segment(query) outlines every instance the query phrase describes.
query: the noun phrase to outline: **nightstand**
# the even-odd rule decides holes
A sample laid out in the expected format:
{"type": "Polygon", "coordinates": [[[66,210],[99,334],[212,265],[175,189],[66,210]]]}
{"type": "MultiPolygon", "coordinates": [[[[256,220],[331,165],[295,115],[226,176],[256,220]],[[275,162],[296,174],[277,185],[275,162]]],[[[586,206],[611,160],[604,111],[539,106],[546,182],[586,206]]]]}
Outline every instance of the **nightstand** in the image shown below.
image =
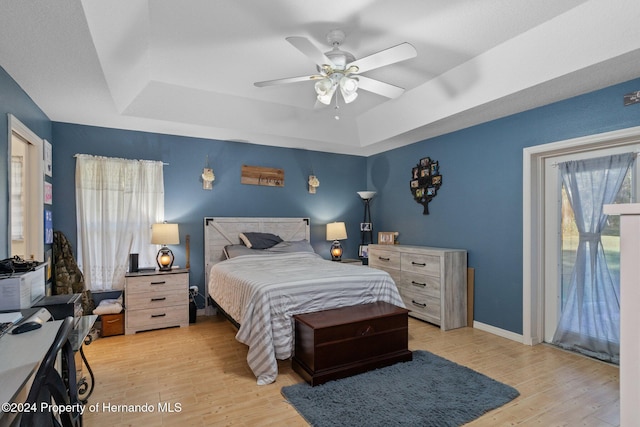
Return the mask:
{"type": "Polygon", "coordinates": [[[173,269],[169,271],[159,271],[131,273],[127,273],[125,277],[125,287],[124,294],[126,311],[125,320],[125,334],[133,334],[137,332],[175,326],[189,326],[189,271],[185,269],[173,269]]]}
{"type": "Polygon", "coordinates": [[[343,259],[339,262],[343,263],[352,264],[357,264],[362,265],[362,260],[358,259],[343,259]]]}

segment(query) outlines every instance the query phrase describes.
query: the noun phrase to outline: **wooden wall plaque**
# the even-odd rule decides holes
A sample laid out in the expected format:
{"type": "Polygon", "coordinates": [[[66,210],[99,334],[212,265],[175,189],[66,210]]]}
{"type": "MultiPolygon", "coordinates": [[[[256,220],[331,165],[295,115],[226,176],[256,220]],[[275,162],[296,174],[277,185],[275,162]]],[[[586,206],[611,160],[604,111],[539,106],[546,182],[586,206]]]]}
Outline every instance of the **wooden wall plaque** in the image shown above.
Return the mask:
{"type": "Polygon", "coordinates": [[[267,186],[284,187],[284,170],[282,169],[254,166],[242,165],[241,174],[241,183],[243,184],[267,186]]]}

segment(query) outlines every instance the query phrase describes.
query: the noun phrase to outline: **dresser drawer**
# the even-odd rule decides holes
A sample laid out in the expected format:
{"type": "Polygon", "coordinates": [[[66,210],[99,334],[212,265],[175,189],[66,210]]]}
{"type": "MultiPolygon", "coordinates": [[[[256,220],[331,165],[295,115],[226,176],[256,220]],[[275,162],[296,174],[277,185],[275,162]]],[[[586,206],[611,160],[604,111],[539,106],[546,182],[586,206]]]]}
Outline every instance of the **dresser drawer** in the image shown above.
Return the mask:
{"type": "Polygon", "coordinates": [[[385,270],[390,269],[400,270],[401,266],[400,255],[399,253],[395,252],[381,250],[377,250],[369,252],[369,266],[371,267],[385,270]]]}
{"type": "Polygon", "coordinates": [[[169,307],[163,307],[140,310],[128,310],[126,313],[127,334],[134,332],[153,329],[162,328],[170,326],[183,326],[188,324],[188,310],[187,306],[173,306],[169,307]]]}
{"type": "Polygon", "coordinates": [[[441,299],[423,295],[417,292],[406,291],[401,294],[401,296],[407,308],[411,310],[410,315],[433,323],[440,324],[441,316],[441,299]]]}
{"type": "Polygon", "coordinates": [[[171,290],[181,289],[188,295],[188,276],[185,272],[178,274],[169,274],[142,276],[130,277],[126,277],[126,288],[127,294],[139,293],[156,292],[171,290]]]}
{"type": "Polygon", "coordinates": [[[405,291],[412,292],[422,295],[436,298],[440,298],[441,294],[440,279],[436,277],[412,273],[402,272],[399,276],[394,278],[401,293],[405,291]]]}
{"type": "Polygon", "coordinates": [[[133,310],[154,308],[177,305],[183,305],[188,304],[188,291],[182,287],[176,290],[164,289],[146,293],[138,293],[128,294],[126,297],[126,308],[129,310],[133,310]]]}
{"type": "Polygon", "coordinates": [[[404,271],[430,275],[436,277],[440,277],[440,257],[423,254],[401,253],[401,270],[404,271]]]}

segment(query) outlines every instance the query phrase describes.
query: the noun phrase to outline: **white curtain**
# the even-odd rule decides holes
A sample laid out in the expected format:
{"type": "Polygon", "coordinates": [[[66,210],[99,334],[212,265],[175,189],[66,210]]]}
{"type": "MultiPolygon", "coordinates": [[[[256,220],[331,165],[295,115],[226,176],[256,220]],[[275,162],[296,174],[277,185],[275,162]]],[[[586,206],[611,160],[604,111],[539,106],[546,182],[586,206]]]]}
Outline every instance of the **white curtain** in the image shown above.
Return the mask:
{"type": "Polygon", "coordinates": [[[614,363],[619,363],[620,321],[619,281],[613,280],[607,265],[601,240],[601,233],[606,224],[607,215],[603,214],[603,206],[614,202],[626,174],[635,157],[634,152],[612,156],[585,160],[565,162],[559,165],[564,185],[574,214],[579,236],[576,259],[569,286],[566,302],[561,315],[560,321],[552,342],[561,347],[614,363]]]}
{"type": "Polygon", "coordinates": [[[77,256],[78,265],[84,275],[87,288],[94,291],[101,290],[122,289],[130,253],[139,253],[139,266],[154,266],[157,249],[151,242],[151,224],[163,221],[164,215],[163,166],[161,162],[100,157],[85,155],[76,155],[76,202],[78,245],[77,256]]]}

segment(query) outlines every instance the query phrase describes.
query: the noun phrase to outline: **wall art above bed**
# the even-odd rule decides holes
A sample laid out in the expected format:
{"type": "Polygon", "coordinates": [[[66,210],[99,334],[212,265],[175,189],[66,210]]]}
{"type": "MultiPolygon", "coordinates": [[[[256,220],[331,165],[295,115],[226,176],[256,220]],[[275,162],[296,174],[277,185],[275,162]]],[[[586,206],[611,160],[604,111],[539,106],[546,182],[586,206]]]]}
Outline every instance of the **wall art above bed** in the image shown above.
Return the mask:
{"type": "Polygon", "coordinates": [[[241,174],[241,183],[243,184],[267,186],[284,187],[284,170],[282,169],[254,166],[242,165],[241,174]]]}
{"type": "Polygon", "coordinates": [[[423,206],[423,215],[429,215],[428,205],[431,200],[437,195],[437,191],[440,187],[442,182],[442,177],[439,171],[439,162],[427,157],[421,159],[417,165],[412,168],[412,177],[410,181],[410,189],[415,201],[419,204],[423,206]]]}

